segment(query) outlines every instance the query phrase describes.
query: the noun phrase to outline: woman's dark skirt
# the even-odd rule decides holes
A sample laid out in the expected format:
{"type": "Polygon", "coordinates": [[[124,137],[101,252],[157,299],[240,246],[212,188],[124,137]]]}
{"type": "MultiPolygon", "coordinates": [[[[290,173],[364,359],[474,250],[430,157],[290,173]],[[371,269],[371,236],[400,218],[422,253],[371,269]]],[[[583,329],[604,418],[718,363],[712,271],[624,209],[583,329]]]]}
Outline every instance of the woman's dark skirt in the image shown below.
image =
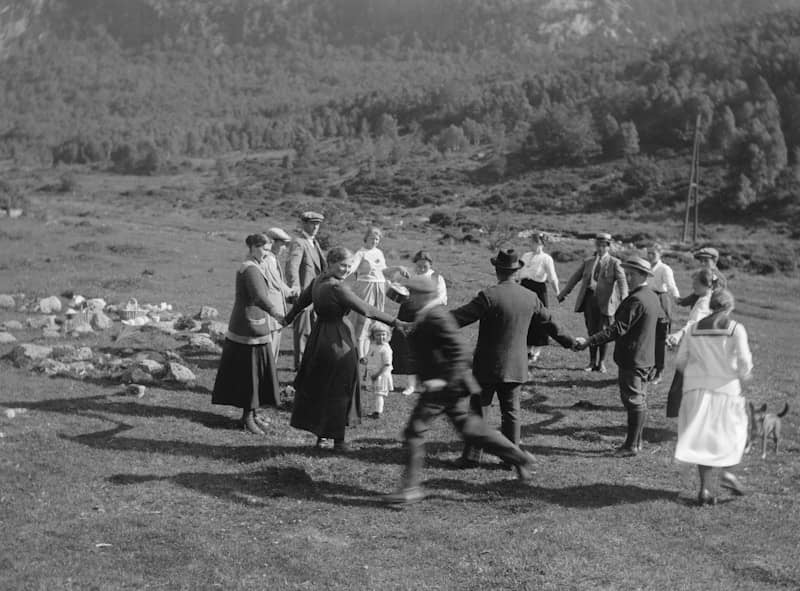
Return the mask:
{"type": "MultiPolygon", "coordinates": [[[[415,375],[417,370],[416,363],[406,337],[401,330],[393,330],[389,343],[393,354],[392,373],[399,375],[415,375]]],[[[414,321],[415,313],[405,304],[401,304],[397,317],[400,321],[409,322],[414,321]]]]}
{"type": "MultiPolygon", "coordinates": [[[[549,342],[549,336],[539,328],[533,320],[528,327],[527,342],[527,346],[546,346],[549,342]]],[[[547,286],[546,282],[540,282],[527,278],[523,278],[520,283],[524,287],[534,292],[538,296],[544,307],[548,307],[548,299],[547,286]]]]}
{"type": "Polygon", "coordinates": [[[245,345],[226,339],[224,343],[219,367],[216,377],[212,397],[212,404],[229,405],[244,409],[255,409],[266,405],[277,406],[279,402],[279,387],[274,360],[269,343],[258,345],[245,345]]]}

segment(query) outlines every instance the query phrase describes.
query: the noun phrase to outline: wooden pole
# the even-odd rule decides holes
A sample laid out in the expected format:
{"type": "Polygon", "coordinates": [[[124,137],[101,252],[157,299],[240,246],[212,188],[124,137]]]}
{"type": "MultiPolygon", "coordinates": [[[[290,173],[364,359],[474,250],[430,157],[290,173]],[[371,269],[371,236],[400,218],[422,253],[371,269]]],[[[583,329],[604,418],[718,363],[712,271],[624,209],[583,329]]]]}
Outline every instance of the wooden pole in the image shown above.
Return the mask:
{"type": "Polygon", "coordinates": [[[697,239],[698,218],[697,217],[699,207],[697,185],[699,173],[699,129],[701,118],[699,113],[696,118],[692,160],[689,183],[687,194],[686,205],[682,236],[682,242],[686,243],[689,239],[689,224],[692,211],[694,212],[692,239],[695,243],[697,239]]]}

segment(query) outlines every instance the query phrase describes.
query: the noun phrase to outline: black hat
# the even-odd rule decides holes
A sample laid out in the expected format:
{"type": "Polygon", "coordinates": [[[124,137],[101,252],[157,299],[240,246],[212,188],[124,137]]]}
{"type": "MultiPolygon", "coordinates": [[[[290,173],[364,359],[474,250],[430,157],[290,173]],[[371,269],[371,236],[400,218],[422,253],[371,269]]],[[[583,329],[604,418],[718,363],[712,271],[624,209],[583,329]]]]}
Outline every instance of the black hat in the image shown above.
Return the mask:
{"type": "Polygon", "coordinates": [[[500,249],[497,256],[490,259],[492,265],[497,269],[509,271],[515,271],[520,269],[525,265],[519,259],[518,255],[514,249],[500,249]]]}

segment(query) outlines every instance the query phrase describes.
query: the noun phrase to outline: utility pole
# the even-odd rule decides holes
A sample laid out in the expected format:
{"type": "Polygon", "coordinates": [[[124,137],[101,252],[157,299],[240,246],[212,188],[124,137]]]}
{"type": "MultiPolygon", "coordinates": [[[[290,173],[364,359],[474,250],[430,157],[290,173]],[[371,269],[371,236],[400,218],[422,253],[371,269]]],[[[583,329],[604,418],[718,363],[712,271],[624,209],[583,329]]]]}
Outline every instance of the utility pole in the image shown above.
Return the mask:
{"type": "Polygon", "coordinates": [[[689,228],[690,218],[693,218],[692,233],[692,242],[696,244],[698,231],[699,197],[698,193],[699,177],[699,162],[700,128],[701,116],[699,113],[696,118],[691,169],[686,205],[682,237],[682,242],[687,242],[689,238],[689,228]]]}

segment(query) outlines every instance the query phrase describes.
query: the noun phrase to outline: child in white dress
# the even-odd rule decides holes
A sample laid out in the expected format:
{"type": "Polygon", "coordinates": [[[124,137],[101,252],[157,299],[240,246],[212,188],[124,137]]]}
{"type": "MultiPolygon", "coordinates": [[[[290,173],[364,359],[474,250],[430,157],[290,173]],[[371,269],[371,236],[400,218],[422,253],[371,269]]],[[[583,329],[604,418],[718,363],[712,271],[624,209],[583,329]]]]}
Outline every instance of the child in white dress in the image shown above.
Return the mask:
{"type": "Polygon", "coordinates": [[[373,418],[380,418],[383,412],[385,399],[393,389],[392,368],[392,360],[393,354],[389,342],[391,330],[387,325],[376,321],[370,329],[370,345],[366,359],[366,376],[369,390],[375,395],[375,409],[371,416],[373,418]]]}

